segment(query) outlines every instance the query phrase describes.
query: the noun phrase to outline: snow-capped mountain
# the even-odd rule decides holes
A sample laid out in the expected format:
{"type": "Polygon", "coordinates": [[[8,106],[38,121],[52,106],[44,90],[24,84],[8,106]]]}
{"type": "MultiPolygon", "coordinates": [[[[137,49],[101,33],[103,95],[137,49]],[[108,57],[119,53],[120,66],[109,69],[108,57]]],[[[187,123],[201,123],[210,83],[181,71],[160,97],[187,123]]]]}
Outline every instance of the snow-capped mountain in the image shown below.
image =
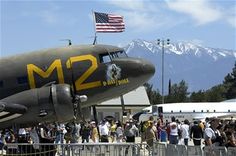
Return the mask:
{"type": "MultiPolygon", "coordinates": [[[[224,79],[227,74],[232,72],[232,69],[236,60],[236,50],[231,50],[212,48],[202,46],[191,43],[185,42],[180,42],[176,43],[170,43],[169,45],[165,45],[164,63],[164,67],[165,91],[167,94],[168,82],[170,78],[173,83],[178,83],[182,80],[186,80],[184,81],[187,82],[188,86],[190,92],[209,89],[214,86],[221,83],[224,79]]],[[[138,39],[133,41],[124,47],[127,52],[129,56],[144,58],[150,61],[155,64],[156,70],[155,76],[151,79],[150,83],[151,83],[161,91],[161,68],[162,48],[158,45],[156,41],[152,42],[138,39]]]]}

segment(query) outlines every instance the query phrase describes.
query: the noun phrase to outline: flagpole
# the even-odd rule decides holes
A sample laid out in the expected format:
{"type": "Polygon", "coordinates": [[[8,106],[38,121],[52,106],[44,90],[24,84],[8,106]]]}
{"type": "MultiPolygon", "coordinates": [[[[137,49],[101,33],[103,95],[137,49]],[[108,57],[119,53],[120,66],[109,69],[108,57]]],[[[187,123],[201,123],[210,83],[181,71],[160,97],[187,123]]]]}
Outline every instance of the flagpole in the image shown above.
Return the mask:
{"type": "Polygon", "coordinates": [[[95,34],[93,44],[94,46],[97,42],[97,38],[96,25],[95,17],[95,13],[92,9],[93,20],[94,24],[94,32],[95,34]]]}

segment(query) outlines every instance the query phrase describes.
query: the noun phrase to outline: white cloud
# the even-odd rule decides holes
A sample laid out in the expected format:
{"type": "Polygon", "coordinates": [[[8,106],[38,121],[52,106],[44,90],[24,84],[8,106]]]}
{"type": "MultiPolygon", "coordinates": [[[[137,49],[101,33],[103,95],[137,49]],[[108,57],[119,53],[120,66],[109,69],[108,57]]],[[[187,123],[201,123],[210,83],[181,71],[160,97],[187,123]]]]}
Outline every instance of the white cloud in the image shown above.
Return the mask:
{"type": "Polygon", "coordinates": [[[127,27],[131,29],[130,31],[139,32],[151,32],[155,30],[168,28],[173,27],[183,22],[182,20],[174,20],[170,17],[167,15],[163,15],[156,13],[145,12],[129,11],[123,11],[119,12],[126,18],[124,19],[127,26],[127,27]]]}
{"type": "Polygon", "coordinates": [[[135,0],[122,0],[124,1],[120,0],[119,1],[117,0],[108,0],[107,2],[118,7],[122,9],[133,10],[137,10],[142,11],[140,10],[145,10],[145,7],[144,0],[137,0],[139,1],[135,0]]]}
{"type": "Polygon", "coordinates": [[[126,11],[122,13],[124,15],[126,24],[128,25],[128,27],[132,28],[133,31],[143,31],[147,32],[148,31],[159,24],[160,23],[156,22],[156,17],[152,16],[151,18],[149,14],[144,12],[140,13],[141,12],[127,11],[126,11]]]}
{"type": "Polygon", "coordinates": [[[163,6],[161,6],[162,2],[145,0],[118,0],[120,1],[114,0],[110,0],[106,2],[120,9],[117,12],[123,16],[124,16],[125,20],[126,27],[131,29],[128,31],[139,32],[150,32],[154,30],[152,29],[157,29],[163,27],[168,27],[176,25],[175,23],[179,23],[180,21],[171,20],[169,16],[167,15],[163,15],[161,12],[163,6]]]}
{"type": "Polygon", "coordinates": [[[166,0],[167,6],[168,4],[169,9],[173,10],[177,12],[184,13],[191,16],[192,18],[196,20],[198,25],[201,25],[216,21],[222,18],[222,13],[220,9],[208,3],[208,1],[204,0],[194,0],[190,1],[184,0],[166,0]]]}
{"type": "Polygon", "coordinates": [[[203,25],[217,21],[221,21],[226,22],[231,25],[235,27],[236,23],[235,7],[230,9],[225,6],[221,6],[221,2],[217,2],[206,0],[168,0],[162,1],[140,0],[110,0],[105,2],[109,4],[117,7],[119,9],[114,13],[119,13],[125,17],[126,28],[131,28],[131,31],[140,32],[150,32],[154,29],[158,29],[165,30],[187,22],[190,16],[193,20],[193,25],[203,25]],[[181,15],[174,13],[182,13],[181,15]]]}
{"type": "Polygon", "coordinates": [[[225,14],[225,18],[228,23],[232,26],[236,28],[236,5],[234,6],[231,7],[233,8],[228,8],[226,12],[224,12],[225,14]]]}

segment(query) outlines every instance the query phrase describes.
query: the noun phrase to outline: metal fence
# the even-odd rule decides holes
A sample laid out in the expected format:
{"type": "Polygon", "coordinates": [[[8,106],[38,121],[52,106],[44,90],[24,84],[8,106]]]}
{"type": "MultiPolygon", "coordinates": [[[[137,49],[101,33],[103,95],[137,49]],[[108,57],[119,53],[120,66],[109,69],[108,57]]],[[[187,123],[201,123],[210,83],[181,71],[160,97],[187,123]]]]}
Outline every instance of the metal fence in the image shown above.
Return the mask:
{"type": "Polygon", "coordinates": [[[163,143],[156,142],[154,143],[153,152],[153,156],[236,156],[236,147],[229,147],[228,149],[224,147],[220,146],[212,147],[208,147],[208,146],[201,148],[201,146],[191,146],[179,145],[175,145],[163,143]]]}
{"type": "Polygon", "coordinates": [[[0,155],[15,156],[150,156],[152,151],[150,149],[147,145],[148,144],[124,143],[93,143],[65,144],[18,144],[14,143],[16,144],[6,144],[3,148],[3,149],[0,153],[0,155]]]}
{"type": "Polygon", "coordinates": [[[227,149],[224,147],[205,147],[201,148],[200,146],[194,146],[176,145],[168,144],[164,143],[154,142],[154,146],[152,148],[147,145],[148,144],[132,143],[96,143],[62,144],[15,144],[17,143],[12,144],[8,144],[4,145],[2,150],[0,150],[0,155],[15,156],[236,156],[236,148],[230,147],[227,149]]]}

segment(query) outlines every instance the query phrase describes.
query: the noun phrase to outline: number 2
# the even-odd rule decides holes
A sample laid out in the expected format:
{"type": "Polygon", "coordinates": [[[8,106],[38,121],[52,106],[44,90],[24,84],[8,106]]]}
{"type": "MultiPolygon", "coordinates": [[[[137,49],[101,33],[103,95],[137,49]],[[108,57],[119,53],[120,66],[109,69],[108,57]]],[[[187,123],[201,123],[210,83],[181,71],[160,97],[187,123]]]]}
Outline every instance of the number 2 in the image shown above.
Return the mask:
{"type": "Polygon", "coordinates": [[[68,69],[72,68],[72,64],[76,62],[88,60],[91,61],[91,66],[83,73],[81,77],[78,78],[75,82],[75,86],[77,91],[87,89],[101,86],[101,81],[97,81],[85,83],[84,82],[97,68],[98,67],[97,60],[94,56],[90,55],[83,55],[81,56],[77,56],[71,57],[67,60],[66,65],[68,69]]]}

